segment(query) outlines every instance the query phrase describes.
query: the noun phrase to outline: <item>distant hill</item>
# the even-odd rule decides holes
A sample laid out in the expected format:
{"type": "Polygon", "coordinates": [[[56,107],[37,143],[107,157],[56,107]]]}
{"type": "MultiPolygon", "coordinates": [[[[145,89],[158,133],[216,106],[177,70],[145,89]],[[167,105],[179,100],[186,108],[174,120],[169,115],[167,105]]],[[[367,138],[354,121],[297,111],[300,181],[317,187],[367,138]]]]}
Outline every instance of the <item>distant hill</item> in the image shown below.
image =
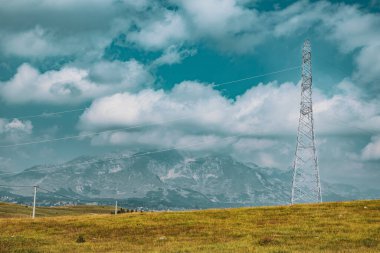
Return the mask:
{"type": "MultiPolygon", "coordinates": [[[[38,194],[39,203],[51,205],[63,200],[70,201],[59,195],[68,196],[81,199],[85,202],[95,201],[101,204],[113,204],[115,198],[123,204],[135,207],[144,207],[152,209],[174,209],[247,206],[288,204],[290,198],[291,182],[291,170],[285,171],[272,168],[263,168],[251,163],[247,164],[234,160],[231,156],[212,155],[201,157],[195,157],[176,151],[165,152],[145,155],[117,154],[106,155],[97,157],[83,156],[63,164],[50,166],[44,165],[29,168],[18,174],[1,177],[0,183],[12,185],[33,185],[37,184],[61,195],[43,192],[38,194]]],[[[337,185],[323,184],[323,195],[325,201],[343,200],[367,198],[376,198],[375,194],[360,192],[357,188],[346,185],[337,185]]],[[[23,188],[21,189],[0,189],[0,196],[1,200],[25,203],[30,201],[31,189],[23,188]]]]}

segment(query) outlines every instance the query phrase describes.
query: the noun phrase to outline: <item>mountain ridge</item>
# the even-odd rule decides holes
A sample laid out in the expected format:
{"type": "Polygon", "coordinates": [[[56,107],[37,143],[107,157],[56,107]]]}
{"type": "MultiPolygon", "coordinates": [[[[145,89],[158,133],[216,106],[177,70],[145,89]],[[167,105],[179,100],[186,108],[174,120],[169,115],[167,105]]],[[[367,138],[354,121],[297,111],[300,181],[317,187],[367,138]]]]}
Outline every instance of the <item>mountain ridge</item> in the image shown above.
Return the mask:
{"type": "MultiPolygon", "coordinates": [[[[174,150],[159,153],[145,153],[145,155],[137,155],[118,153],[108,154],[101,156],[80,156],[60,165],[46,165],[34,166],[14,175],[3,177],[0,182],[9,184],[40,185],[53,192],[73,198],[79,198],[102,203],[107,203],[117,199],[128,205],[162,209],[173,208],[203,208],[288,204],[290,198],[291,182],[291,170],[282,171],[274,168],[264,168],[252,163],[239,162],[229,155],[216,155],[194,156],[174,150]]],[[[362,198],[360,191],[354,187],[345,185],[334,185],[325,184],[324,200],[344,200],[362,198]]],[[[9,189],[5,191],[12,195],[14,201],[19,201],[14,195],[22,197],[30,194],[30,189],[9,189]]],[[[47,204],[54,204],[54,199],[63,200],[52,193],[50,200],[46,200],[47,204]]],[[[49,199],[48,193],[42,197],[49,199]]]]}

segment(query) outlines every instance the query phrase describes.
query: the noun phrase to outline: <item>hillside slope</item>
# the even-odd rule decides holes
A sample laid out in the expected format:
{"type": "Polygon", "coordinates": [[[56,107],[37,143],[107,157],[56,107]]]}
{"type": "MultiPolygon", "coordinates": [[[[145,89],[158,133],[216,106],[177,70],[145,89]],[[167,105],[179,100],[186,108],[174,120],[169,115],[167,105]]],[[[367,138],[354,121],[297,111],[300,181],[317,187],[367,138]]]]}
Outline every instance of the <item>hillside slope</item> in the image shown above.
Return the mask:
{"type": "MultiPolygon", "coordinates": [[[[220,155],[209,155],[202,157],[195,157],[187,153],[172,150],[163,153],[132,157],[128,154],[116,153],[94,157],[83,156],[63,164],[50,166],[44,165],[32,167],[17,174],[0,177],[0,184],[9,185],[38,185],[56,193],[78,199],[83,203],[90,202],[96,202],[105,205],[112,205],[115,199],[127,206],[135,208],[142,207],[153,209],[189,209],[288,204],[290,197],[292,175],[290,170],[281,170],[273,168],[264,168],[252,163],[247,164],[236,160],[232,156],[220,155]]],[[[370,192],[362,192],[351,186],[336,184],[332,185],[322,181],[323,193],[323,199],[327,201],[379,198],[378,191],[370,192]]],[[[0,189],[0,200],[25,204],[31,204],[32,188],[4,188],[0,189]]],[[[58,202],[73,200],[69,198],[63,199],[56,195],[41,191],[38,195],[39,205],[54,205],[58,202]]]]}
{"type": "Polygon", "coordinates": [[[31,219],[27,218],[0,218],[0,252],[380,252],[380,200],[375,201],[363,201],[272,207],[223,209],[179,212],[132,213],[115,216],[109,214],[99,215],[66,216],[31,219]],[[81,234],[86,242],[82,243],[75,242],[81,234]]]}

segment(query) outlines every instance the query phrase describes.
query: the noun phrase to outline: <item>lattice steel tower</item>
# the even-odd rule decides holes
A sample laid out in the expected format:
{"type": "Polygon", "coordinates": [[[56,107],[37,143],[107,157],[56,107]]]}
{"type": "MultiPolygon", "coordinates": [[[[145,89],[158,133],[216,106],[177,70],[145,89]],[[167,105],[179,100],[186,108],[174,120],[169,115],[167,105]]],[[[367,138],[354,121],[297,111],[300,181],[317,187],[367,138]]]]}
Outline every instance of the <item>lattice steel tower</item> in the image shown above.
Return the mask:
{"type": "Polygon", "coordinates": [[[305,40],[302,51],[302,77],[301,92],[300,113],[295,158],[293,166],[293,173],[292,190],[291,203],[311,203],[322,202],[320,180],[318,164],[315,145],[312,99],[312,76],[311,53],[311,44],[309,40],[305,40]]]}

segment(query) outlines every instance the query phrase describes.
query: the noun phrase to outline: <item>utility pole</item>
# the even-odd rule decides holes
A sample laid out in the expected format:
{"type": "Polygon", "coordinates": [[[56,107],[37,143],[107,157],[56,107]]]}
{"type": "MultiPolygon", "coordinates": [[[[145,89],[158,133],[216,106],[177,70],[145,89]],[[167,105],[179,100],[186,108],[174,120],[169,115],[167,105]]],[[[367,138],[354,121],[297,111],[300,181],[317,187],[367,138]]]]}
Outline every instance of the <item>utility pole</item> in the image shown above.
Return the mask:
{"type": "Polygon", "coordinates": [[[115,215],[117,215],[118,209],[118,204],[116,199],[115,206],[115,215]]]}
{"type": "Polygon", "coordinates": [[[32,217],[33,220],[35,217],[36,200],[37,188],[37,186],[33,186],[34,190],[33,206],[32,217]]]}
{"type": "Polygon", "coordinates": [[[311,44],[309,40],[305,40],[302,51],[302,78],[301,91],[300,114],[297,138],[297,142],[294,162],[293,167],[293,175],[291,199],[291,204],[298,203],[313,203],[322,202],[320,179],[315,143],[312,97],[312,75],[311,52],[311,44]]]}

